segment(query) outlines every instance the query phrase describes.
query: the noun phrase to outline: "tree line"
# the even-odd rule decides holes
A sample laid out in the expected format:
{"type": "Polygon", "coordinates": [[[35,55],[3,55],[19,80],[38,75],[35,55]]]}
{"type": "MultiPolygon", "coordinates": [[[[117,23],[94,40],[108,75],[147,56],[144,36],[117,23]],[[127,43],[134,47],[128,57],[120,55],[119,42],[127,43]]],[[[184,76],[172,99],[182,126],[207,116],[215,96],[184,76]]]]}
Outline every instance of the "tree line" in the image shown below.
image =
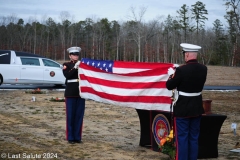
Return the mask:
{"type": "Polygon", "coordinates": [[[40,22],[32,17],[26,24],[22,18],[18,18],[14,15],[0,17],[0,49],[23,51],[38,54],[56,60],[68,60],[68,55],[66,49],[72,46],[80,46],[82,49],[80,57],[108,60],[135,61],[148,62],[162,62],[183,64],[183,57],[179,43],[187,43],[196,44],[202,46],[199,56],[199,61],[204,64],[209,65],[240,66],[240,44],[239,40],[240,32],[240,16],[239,0],[222,0],[226,7],[226,13],[224,17],[227,21],[228,26],[224,26],[219,19],[214,20],[212,28],[206,27],[205,23],[208,19],[207,17],[208,13],[206,5],[199,1],[190,6],[183,4],[177,12],[177,16],[168,15],[165,19],[159,18],[146,22],[144,20],[144,15],[146,11],[146,7],[141,7],[138,13],[132,6],[128,21],[110,21],[106,18],[98,19],[86,18],[85,20],[76,22],[70,21],[70,15],[67,11],[60,12],[60,22],[56,22],[50,16],[40,22]]]}

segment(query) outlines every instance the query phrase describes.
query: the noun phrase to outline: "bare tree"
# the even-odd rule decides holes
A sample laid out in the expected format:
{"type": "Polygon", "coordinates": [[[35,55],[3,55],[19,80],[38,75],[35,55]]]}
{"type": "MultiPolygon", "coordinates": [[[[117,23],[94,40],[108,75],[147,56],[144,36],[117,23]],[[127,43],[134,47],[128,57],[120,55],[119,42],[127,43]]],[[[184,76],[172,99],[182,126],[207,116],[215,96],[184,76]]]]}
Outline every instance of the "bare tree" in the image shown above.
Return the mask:
{"type": "Polygon", "coordinates": [[[3,16],[1,16],[0,19],[0,26],[5,26],[7,22],[7,17],[3,16]]]}
{"type": "Polygon", "coordinates": [[[231,66],[237,65],[236,64],[236,59],[237,55],[236,51],[238,50],[238,46],[239,40],[238,40],[240,36],[240,7],[239,9],[240,0],[223,0],[227,2],[225,3],[226,7],[227,15],[225,15],[225,17],[227,20],[229,24],[229,31],[231,39],[233,48],[232,51],[232,57],[231,66]]]}
{"type": "Polygon", "coordinates": [[[35,17],[29,17],[29,20],[28,20],[31,25],[32,23],[32,28],[34,32],[33,39],[33,52],[35,55],[36,51],[37,37],[37,18],[35,17]]]}
{"type": "MultiPolygon", "coordinates": [[[[158,29],[157,31],[158,26],[158,22],[159,24],[158,20],[153,20],[151,21],[147,24],[143,25],[145,26],[144,29],[144,33],[143,31],[144,37],[144,46],[149,46],[148,44],[150,40],[151,39],[158,34],[158,29]]],[[[149,59],[149,55],[153,54],[150,52],[152,52],[151,50],[149,51],[145,49],[145,51],[144,49],[146,61],[152,61],[149,59]]],[[[144,55],[142,59],[143,61],[144,57],[144,55]]]]}
{"type": "Polygon", "coordinates": [[[67,28],[70,24],[68,23],[71,23],[67,20],[71,17],[70,16],[69,12],[65,11],[63,11],[61,12],[59,17],[61,21],[61,25],[58,26],[60,34],[61,42],[62,43],[63,57],[65,62],[66,49],[66,45],[65,41],[66,37],[65,36],[67,28]]]}
{"type": "Polygon", "coordinates": [[[17,39],[16,38],[16,34],[14,34],[18,31],[16,31],[17,29],[17,25],[14,25],[17,23],[18,19],[16,15],[17,14],[13,14],[9,16],[7,16],[7,22],[6,22],[8,30],[7,29],[8,33],[7,31],[7,36],[9,36],[9,40],[7,45],[9,49],[10,48],[13,48],[14,44],[17,39]]]}
{"type": "Polygon", "coordinates": [[[141,46],[142,38],[145,36],[143,35],[144,29],[143,18],[145,13],[147,9],[146,7],[140,7],[139,13],[137,15],[135,9],[136,8],[132,7],[130,9],[131,12],[131,16],[129,16],[129,20],[130,18],[134,23],[134,25],[129,26],[130,32],[132,33],[132,37],[135,42],[136,42],[138,50],[138,60],[140,63],[141,59],[141,46]]]}
{"type": "Polygon", "coordinates": [[[2,48],[3,50],[4,46],[6,46],[8,37],[7,32],[7,28],[5,27],[7,22],[7,18],[5,16],[1,16],[0,19],[0,29],[1,27],[0,32],[0,36],[1,34],[0,39],[0,48],[2,48]]]}
{"type": "Polygon", "coordinates": [[[113,28],[111,29],[115,32],[113,33],[115,38],[116,38],[116,60],[119,60],[119,55],[120,41],[123,35],[123,29],[121,25],[116,21],[111,22],[113,23],[113,28]]]}
{"type": "Polygon", "coordinates": [[[21,51],[25,51],[26,47],[27,38],[29,35],[28,36],[30,28],[29,25],[25,26],[24,23],[23,19],[19,19],[18,24],[17,22],[18,28],[18,33],[19,37],[20,49],[21,51]]]}

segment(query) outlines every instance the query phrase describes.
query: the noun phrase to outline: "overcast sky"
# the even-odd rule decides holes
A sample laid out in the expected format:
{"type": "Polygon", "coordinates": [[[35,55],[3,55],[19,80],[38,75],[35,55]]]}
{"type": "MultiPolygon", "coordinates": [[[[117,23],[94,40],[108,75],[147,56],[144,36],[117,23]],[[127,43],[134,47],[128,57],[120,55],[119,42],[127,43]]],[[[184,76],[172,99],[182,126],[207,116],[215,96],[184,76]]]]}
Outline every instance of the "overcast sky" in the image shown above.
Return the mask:
{"type": "MultiPolygon", "coordinates": [[[[177,15],[176,11],[180,9],[183,4],[185,4],[191,8],[191,5],[195,4],[197,0],[136,0],[0,0],[0,17],[5,16],[5,17],[10,16],[14,14],[19,18],[23,18],[26,24],[30,17],[35,18],[40,22],[45,17],[49,17],[53,18],[56,22],[60,22],[60,12],[67,11],[74,20],[76,22],[83,20],[87,18],[98,19],[106,18],[110,21],[114,20],[119,21],[124,21],[129,20],[127,16],[131,15],[130,8],[135,6],[135,13],[139,13],[141,7],[146,7],[147,9],[143,17],[146,22],[150,20],[156,19],[158,17],[162,17],[163,21],[168,15],[175,16],[177,15]]],[[[212,23],[218,18],[225,26],[227,24],[224,18],[226,8],[224,5],[224,0],[198,0],[203,3],[208,11],[206,26],[213,27],[212,23]]]]}

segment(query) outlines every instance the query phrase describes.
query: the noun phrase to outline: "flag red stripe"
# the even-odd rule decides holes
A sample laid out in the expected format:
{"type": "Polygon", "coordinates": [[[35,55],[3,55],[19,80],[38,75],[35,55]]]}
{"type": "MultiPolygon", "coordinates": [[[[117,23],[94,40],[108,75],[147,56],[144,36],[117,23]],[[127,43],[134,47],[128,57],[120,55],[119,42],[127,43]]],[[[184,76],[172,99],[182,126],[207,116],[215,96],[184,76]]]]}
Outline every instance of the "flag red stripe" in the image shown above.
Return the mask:
{"type": "Polygon", "coordinates": [[[142,62],[126,62],[118,61],[114,61],[114,67],[117,68],[128,68],[143,69],[152,69],[161,67],[162,68],[168,68],[173,66],[173,64],[169,63],[154,63],[148,62],[150,63],[142,62]]]}
{"type": "Polygon", "coordinates": [[[121,74],[117,73],[111,73],[107,72],[86,64],[85,63],[81,63],[80,66],[82,69],[91,70],[91,71],[104,73],[113,74],[125,76],[140,76],[138,77],[147,76],[159,76],[163,74],[167,74],[167,69],[173,65],[171,65],[169,64],[161,66],[162,65],[158,65],[158,68],[154,67],[154,69],[143,71],[132,73],[121,74]]]}
{"type": "Polygon", "coordinates": [[[110,94],[105,93],[96,91],[89,87],[83,87],[82,85],[81,90],[81,92],[89,93],[94,94],[102,98],[120,102],[128,102],[145,103],[162,103],[171,104],[171,99],[169,97],[165,96],[121,96],[110,94]]]}

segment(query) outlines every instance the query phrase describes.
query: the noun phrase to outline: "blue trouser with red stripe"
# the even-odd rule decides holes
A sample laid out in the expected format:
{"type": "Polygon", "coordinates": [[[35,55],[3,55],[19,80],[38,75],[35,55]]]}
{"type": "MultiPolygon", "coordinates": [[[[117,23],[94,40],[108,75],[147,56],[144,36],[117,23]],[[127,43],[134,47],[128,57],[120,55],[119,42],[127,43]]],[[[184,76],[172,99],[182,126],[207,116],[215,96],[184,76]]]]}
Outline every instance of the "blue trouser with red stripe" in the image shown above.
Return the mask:
{"type": "Polygon", "coordinates": [[[84,99],[80,97],[67,97],[65,98],[66,108],[66,139],[69,141],[81,141],[82,135],[82,127],[84,114],[85,108],[85,99],[84,99]]]}
{"type": "Polygon", "coordinates": [[[198,139],[200,130],[200,126],[201,116],[196,116],[198,117],[194,117],[182,118],[176,117],[174,118],[175,124],[175,129],[176,147],[176,160],[197,160],[198,154],[198,139]]]}

